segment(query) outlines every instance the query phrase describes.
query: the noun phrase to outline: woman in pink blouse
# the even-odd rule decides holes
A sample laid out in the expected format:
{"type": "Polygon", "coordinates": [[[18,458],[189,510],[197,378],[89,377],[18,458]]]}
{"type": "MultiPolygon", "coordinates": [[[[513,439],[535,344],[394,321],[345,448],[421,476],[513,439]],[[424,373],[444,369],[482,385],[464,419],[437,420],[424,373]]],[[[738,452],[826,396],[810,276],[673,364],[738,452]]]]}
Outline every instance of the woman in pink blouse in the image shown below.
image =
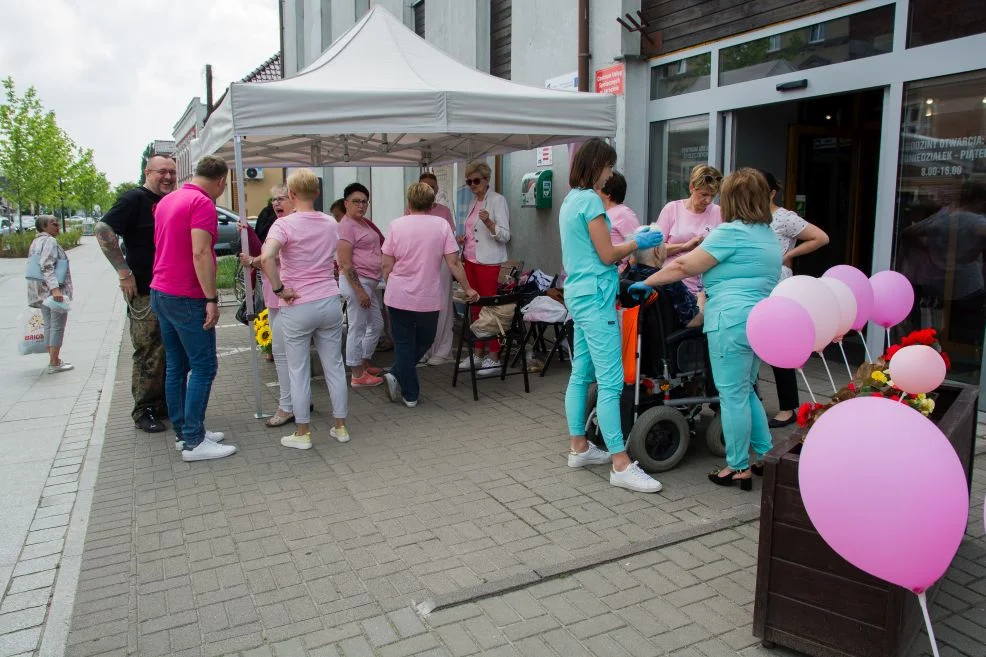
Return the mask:
{"type": "Polygon", "coordinates": [[[458,260],[458,248],[453,231],[446,220],[430,214],[435,202],[435,193],[428,184],[421,182],[409,186],[407,195],[409,214],[392,221],[383,248],[383,276],[386,282],[384,301],[388,309],[395,348],[395,363],[384,377],[388,398],[394,402],[400,400],[409,408],[418,405],[419,385],[416,370],[417,363],[430,348],[435,337],[438,318],[444,299],[439,279],[444,261],[470,301],[478,300],[479,294],[469,284],[462,266],[458,260]]]}

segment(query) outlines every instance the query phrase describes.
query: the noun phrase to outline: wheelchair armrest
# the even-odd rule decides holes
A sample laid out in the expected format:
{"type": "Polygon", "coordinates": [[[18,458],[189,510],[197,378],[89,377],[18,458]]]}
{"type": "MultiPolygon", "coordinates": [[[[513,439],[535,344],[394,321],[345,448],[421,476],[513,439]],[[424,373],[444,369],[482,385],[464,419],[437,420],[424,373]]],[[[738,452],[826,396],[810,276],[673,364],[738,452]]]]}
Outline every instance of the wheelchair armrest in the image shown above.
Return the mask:
{"type": "Polygon", "coordinates": [[[676,344],[685,340],[699,338],[703,335],[703,327],[699,326],[700,327],[688,327],[675,331],[667,336],[666,341],[669,344],[676,344]]]}

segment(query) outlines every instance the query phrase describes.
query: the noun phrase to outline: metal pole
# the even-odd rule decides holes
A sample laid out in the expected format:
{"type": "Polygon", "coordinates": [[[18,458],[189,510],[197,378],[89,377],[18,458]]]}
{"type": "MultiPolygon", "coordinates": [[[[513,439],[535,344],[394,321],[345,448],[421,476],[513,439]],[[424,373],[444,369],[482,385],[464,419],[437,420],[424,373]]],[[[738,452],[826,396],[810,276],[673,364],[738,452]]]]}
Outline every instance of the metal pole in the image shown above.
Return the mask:
{"type": "Polygon", "coordinates": [[[578,90],[584,92],[589,90],[589,62],[590,58],[589,41],[589,0],[579,0],[578,7],[578,90]]]}
{"type": "MultiPolygon", "coordinates": [[[[253,323],[255,318],[254,295],[252,276],[252,271],[248,268],[243,270],[246,307],[246,314],[251,356],[251,363],[255,397],[255,418],[260,419],[271,416],[262,412],[262,389],[260,379],[258,351],[253,323]]],[[[240,220],[246,225],[246,206],[245,191],[242,178],[243,164],[242,160],[241,139],[240,135],[234,135],[234,158],[237,196],[240,220]]],[[[249,254],[249,241],[246,229],[240,231],[241,252],[249,254]]]]}
{"type": "Polygon", "coordinates": [[[61,208],[61,228],[62,232],[65,232],[66,225],[65,222],[65,209],[64,205],[63,184],[63,180],[60,176],[59,181],[60,204],[61,208]]]}

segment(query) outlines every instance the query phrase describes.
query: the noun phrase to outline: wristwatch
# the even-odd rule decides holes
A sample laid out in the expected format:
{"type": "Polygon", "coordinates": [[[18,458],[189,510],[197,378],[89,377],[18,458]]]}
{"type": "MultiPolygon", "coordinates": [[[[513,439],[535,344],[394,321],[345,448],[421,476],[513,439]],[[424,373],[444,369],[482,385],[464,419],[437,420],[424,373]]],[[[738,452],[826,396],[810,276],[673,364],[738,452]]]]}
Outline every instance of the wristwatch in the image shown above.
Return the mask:
{"type": "Polygon", "coordinates": [[[206,298],[205,300],[207,304],[210,303],[214,303],[218,304],[219,299],[218,298],[206,298]]]}
{"type": "Polygon", "coordinates": [[[285,285],[283,283],[280,287],[276,289],[272,289],[273,294],[275,295],[279,295],[285,289],[285,285]]]}

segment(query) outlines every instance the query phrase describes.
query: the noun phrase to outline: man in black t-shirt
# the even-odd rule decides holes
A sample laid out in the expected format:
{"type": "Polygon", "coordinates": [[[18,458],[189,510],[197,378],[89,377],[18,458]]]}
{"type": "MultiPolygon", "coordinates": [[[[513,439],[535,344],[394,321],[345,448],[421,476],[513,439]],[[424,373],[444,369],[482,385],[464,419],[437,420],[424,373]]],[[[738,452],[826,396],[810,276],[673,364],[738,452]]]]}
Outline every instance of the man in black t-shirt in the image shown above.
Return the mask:
{"type": "Polygon", "coordinates": [[[166,428],[161,419],[168,415],[164,392],[165,370],[165,353],[157,318],[150,307],[150,287],[155,249],[154,242],[154,207],[161,198],[175,189],[177,178],[176,162],[169,157],[157,155],[147,161],[144,185],[124,193],[95,226],[94,233],[104,254],[118,275],[120,288],[127,303],[133,352],[132,391],[134,402],[132,417],[137,427],[148,433],[163,432],[166,428]],[[126,251],[125,257],[120,246],[121,237],[126,251]]]}

